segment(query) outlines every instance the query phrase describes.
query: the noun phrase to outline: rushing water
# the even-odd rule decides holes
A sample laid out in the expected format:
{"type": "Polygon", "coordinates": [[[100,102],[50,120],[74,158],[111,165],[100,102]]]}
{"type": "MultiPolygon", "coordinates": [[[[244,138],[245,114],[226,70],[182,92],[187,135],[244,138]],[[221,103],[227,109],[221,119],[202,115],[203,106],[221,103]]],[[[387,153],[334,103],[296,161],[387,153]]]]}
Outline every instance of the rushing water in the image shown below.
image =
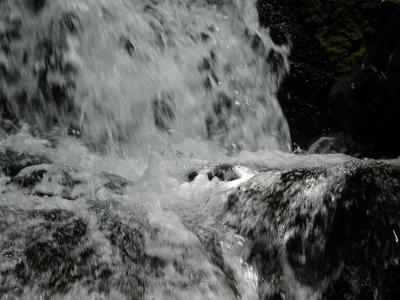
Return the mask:
{"type": "MultiPolygon", "coordinates": [[[[276,97],[281,79],[288,71],[288,47],[274,45],[266,29],[260,28],[254,0],[62,0],[44,1],[2,0],[0,4],[0,35],[2,43],[7,44],[8,50],[0,52],[0,59],[2,76],[0,90],[8,110],[25,123],[16,134],[2,133],[1,149],[8,148],[49,158],[54,164],[45,167],[47,174],[33,192],[26,193],[17,189],[9,191],[4,175],[0,204],[35,209],[65,208],[74,212],[91,224],[88,244],[95,245],[110,264],[118,260],[94,223],[87,207],[89,197],[102,201],[111,196],[97,186],[101,180],[96,174],[113,173],[129,180],[128,189],[116,198],[124,208],[118,215],[126,222],[136,222],[154,229],[155,233],[145,235],[145,253],[163,261],[165,271],[161,277],[146,275],[147,288],[140,294],[147,299],[258,299],[269,286],[259,287],[260,279],[256,269],[245,261],[248,252],[246,239],[216,220],[230,192],[257,174],[253,166],[266,164],[271,168],[300,163],[301,159],[283,152],[290,151],[290,133],[276,97]],[[238,285],[234,289],[219,275],[217,266],[208,258],[203,246],[211,231],[219,238],[223,258],[238,285]],[[77,181],[86,182],[66,196],[52,178],[59,178],[66,167],[76,170],[77,181]],[[208,178],[209,171],[217,163],[235,163],[234,180],[227,182],[208,178]],[[188,182],[187,175],[194,170],[201,170],[194,180],[188,182]],[[181,263],[187,271],[177,272],[174,265],[181,263]]],[[[316,292],[301,286],[293,277],[288,265],[284,262],[287,287],[293,298],[310,299],[317,296],[316,292]]],[[[88,290],[79,285],[60,298],[101,297],[95,292],[88,290]]],[[[33,287],[26,287],[21,296],[30,299],[41,295],[33,287]]],[[[121,299],[118,289],[112,289],[106,298],[121,299]]],[[[265,181],[275,181],[273,171],[265,181]]],[[[27,226],[23,221],[20,232],[27,226]]]]}
{"type": "Polygon", "coordinates": [[[16,18],[23,18],[23,23],[18,25],[22,37],[11,45],[12,56],[7,58],[6,66],[21,77],[17,84],[9,85],[3,91],[12,98],[24,91],[27,95],[14,108],[20,115],[24,115],[42,127],[72,125],[82,129],[85,140],[94,143],[96,147],[123,148],[128,152],[145,150],[153,144],[156,149],[161,148],[160,143],[172,140],[212,140],[229,150],[235,152],[245,149],[252,151],[265,148],[288,150],[290,143],[288,129],[274,95],[287,68],[287,48],[274,46],[265,30],[259,27],[255,5],[252,1],[85,1],[53,1],[37,14],[32,14],[24,9],[16,10],[12,6],[21,6],[21,1],[5,1],[4,7],[11,7],[8,23],[17,22],[16,18]]]}

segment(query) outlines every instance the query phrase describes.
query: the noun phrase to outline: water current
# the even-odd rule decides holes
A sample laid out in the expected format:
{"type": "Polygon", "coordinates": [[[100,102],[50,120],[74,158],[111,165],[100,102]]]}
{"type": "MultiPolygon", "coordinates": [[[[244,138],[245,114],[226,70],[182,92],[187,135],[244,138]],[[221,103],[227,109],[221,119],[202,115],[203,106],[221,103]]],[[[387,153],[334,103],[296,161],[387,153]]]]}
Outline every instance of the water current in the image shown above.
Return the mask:
{"type": "MultiPolygon", "coordinates": [[[[3,47],[0,53],[1,78],[0,92],[4,106],[22,125],[18,130],[1,132],[0,148],[45,157],[54,163],[23,169],[27,173],[44,168],[46,174],[30,192],[6,185],[7,175],[0,176],[0,205],[23,209],[40,210],[60,209],[72,211],[88,224],[86,244],[81,245],[78,251],[90,247],[95,248],[106,263],[118,265],[122,256],[114,253],[101,228],[93,219],[92,202],[107,202],[112,198],[120,208],[112,212],[126,224],[143,228],[144,253],[162,265],[162,275],[148,272],[152,267],[145,264],[137,271],[146,284],[138,284],[136,294],[121,294],[121,288],[111,286],[106,296],[97,290],[90,290],[77,280],[74,288],[55,297],[70,299],[82,298],[207,299],[258,299],[269,292],[255,266],[247,263],[249,241],[227,225],[221,215],[229,194],[235,189],[257,175],[260,165],[272,170],[287,166],[317,163],[319,158],[303,159],[291,154],[289,129],[276,97],[281,81],[289,69],[288,59],[289,47],[274,45],[267,29],[260,27],[254,0],[62,0],[44,1],[0,0],[0,36],[3,47]],[[114,181],[123,180],[125,190],[117,195],[99,187],[106,176],[114,181]],[[221,180],[221,176],[209,177],[214,167],[222,164],[235,165],[228,172],[231,180],[221,180]],[[208,243],[216,238],[223,264],[209,257],[208,243]],[[66,193],[59,183],[66,171],[78,184],[66,193]]],[[[288,264],[283,261],[286,288],[295,300],[318,298],[318,293],[300,285],[294,278],[288,264]]],[[[44,296],[35,284],[23,287],[19,297],[29,299],[44,296]]],[[[37,220],[28,218],[16,227],[19,233],[36,224],[37,220]]],[[[276,174],[272,171],[262,181],[274,182],[276,174]]],[[[115,276],[123,278],[124,272],[116,267],[115,276]]],[[[244,222],[253,222],[250,216],[244,222]]]]}

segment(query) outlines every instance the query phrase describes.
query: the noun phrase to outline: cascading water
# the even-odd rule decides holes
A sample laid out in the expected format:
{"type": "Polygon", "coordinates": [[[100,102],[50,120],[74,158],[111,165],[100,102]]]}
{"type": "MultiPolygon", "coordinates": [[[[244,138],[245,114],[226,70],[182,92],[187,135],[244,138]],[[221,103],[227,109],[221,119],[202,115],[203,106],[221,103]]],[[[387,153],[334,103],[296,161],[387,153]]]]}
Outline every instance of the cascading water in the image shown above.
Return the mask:
{"type": "MultiPolygon", "coordinates": [[[[0,297],[30,299],[60,298],[65,299],[269,299],[285,293],[289,299],[318,299],[330,278],[339,272],[339,267],[328,268],[324,278],[315,278],[316,284],[308,285],[294,276],[294,269],[285,254],[287,246],[296,238],[297,230],[289,229],[293,215],[288,213],[276,222],[268,218],[269,207],[248,198],[268,187],[279,183],[280,170],[342,163],[347,160],[342,156],[303,157],[285,153],[290,150],[290,137],[287,124],[275,97],[281,80],[288,71],[288,47],[274,45],[265,29],[260,28],[254,0],[56,0],[50,1],[0,0],[0,111],[2,115],[0,150],[0,250],[3,259],[0,263],[0,297]],[[259,253],[276,253],[279,267],[258,258],[259,253]],[[274,233],[266,237],[268,229],[274,233]]],[[[311,178],[301,193],[293,186],[293,209],[306,210],[301,199],[310,195],[335,198],[335,194],[324,195],[323,191],[333,183],[311,178]]],[[[311,203],[308,208],[313,220],[327,212],[325,206],[311,203]]],[[[314,229],[312,221],[303,237],[306,242],[314,229]]],[[[281,196],[287,200],[291,194],[281,196]]]]}
{"type": "MultiPolygon", "coordinates": [[[[287,70],[287,48],[274,46],[266,33],[258,27],[255,5],[249,1],[54,1],[42,11],[34,14],[24,9],[11,9],[23,5],[18,1],[5,2],[3,11],[10,10],[24,17],[24,22],[17,25],[21,38],[12,44],[6,67],[22,77],[16,84],[4,84],[4,92],[9,99],[19,98],[20,102],[10,101],[14,111],[44,128],[70,125],[81,129],[86,140],[101,148],[123,147],[126,151],[145,150],[153,143],[159,148],[158,144],[173,138],[184,139],[213,140],[231,151],[265,149],[288,149],[290,144],[288,129],[275,96],[281,78],[287,70]]],[[[5,21],[12,24],[18,17],[10,13],[5,21]]]]}
{"type": "MultiPolygon", "coordinates": [[[[1,83],[3,111],[10,112],[27,125],[17,134],[3,139],[2,146],[43,155],[58,163],[55,167],[45,167],[45,175],[38,186],[23,195],[3,196],[2,205],[10,201],[17,205],[37,206],[35,195],[55,197],[55,203],[39,200],[45,209],[66,208],[75,212],[88,210],[87,198],[95,197],[100,202],[108,198],[99,194],[96,180],[80,177],[75,182],[84,183],[82,188],[65,190],[57,184],[65,179],[65,166],[91,173],[111,172],[128,178],[133,184],[120,200],[135,216],[123,216],[124,221],[132,224],[145,223],[157,233],[145,234],[145,254],[161,261],[165,272],[161,277],[145,273],[140,280],[147,282],[145,291],[140,284],[132,285],[127,297],[153,299],[207,299],[257,298],[257,274],[241,259],[242,237],[231,235],[224,243],[233,244],[221,250],[228,266],[222,267],[211,260],[201,243],[208,236],[198,228],[204,226],[206,232],[219,229],[200,216],[213,215],[206,196],[216,189],[224,194],[234,187],[205,182],[186,184],[183,176],[192,169],[217,160],[228,159],[241,151],[272,150],[290,150],[290,139],[287,125],[275,97],[281,79],[288,70],[288,48],[273,45],[266,30],[259,27],[254,1],[151,0],[146,1],[126,0],[84,0],[40,2],[32,7],[29,1],[1,1],[2,41],[9,49],[2,52],[3,77],[1,83]],[[221,273],[227,270],[236,276],[238,284],[226,282],[221,273]],[[70,132],[81,135],[79,140],[66,135],[67,127],[70,132]],[[50,138],[52,149],[44,146],[50,138]],[[18,37],[12,38],[12,31],[17,32],[18,37]],[[75,200],[68,204],[64,199],[75,200]]],[[[99,236],[99,225],[92,224],[89,235],[103,252],[107,252],[111,262],[122,258],[113,257],[111,248],[99,236]]],[[[78,283],[75,292],[67,293],[66,297],[88,297],[94,294],[78,283]]],[[[43,294],[33,287],[22,287],[22,295],[29,298],[43,294]]],[[[109,294],[119,299],[120,289],[111,287],[109,294]]],[[[90,213],[78,213],[85,220],[90,219],[90,213]]],[[[221,207],[220,199],[211,206],[221,207]]],[[[150,267],[143,265],[143,274],[150,267]]]]}

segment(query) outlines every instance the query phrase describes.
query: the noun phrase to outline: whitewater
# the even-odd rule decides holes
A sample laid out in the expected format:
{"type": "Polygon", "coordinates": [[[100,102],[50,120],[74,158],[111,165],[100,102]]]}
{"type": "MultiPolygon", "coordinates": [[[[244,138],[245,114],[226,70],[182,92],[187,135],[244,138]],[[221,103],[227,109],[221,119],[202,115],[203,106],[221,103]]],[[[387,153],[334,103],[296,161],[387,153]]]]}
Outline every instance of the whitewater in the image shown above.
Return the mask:
{"type": "MultiPolygon", "coordinates": [[[[2,294],[3,299],[190,299],[265,299],[276,292],[271,279],[265,280],[261,265],[251,252],[254,242],[246,234],[250,223],[255,222],[258,209],[247,205],[239,221],[227,211],[231,192],[244,187],[252,188],[259,182],[269,186],[279,181],[279,170],[334,164],[348,160],[343,156],[300,156],[292,154],[289,129],[276,97],[282,80],[289,71],[289,46],[273,44],[267,28],[260,28],[255,0],[67,0],[41,1],[1,0],[0,5],[0,39],[8,48],[0,52],[1,73],[0,94],[5,104],[2,109],[20,121],[0,131],[0,152],[26,154],[16,158],[29,162],[37,156],[37,163],[27,163],[14,177],[25,184],[9,185],[11,170],[0,175],[0,207],[12,207],[10,216],[3,218],[15,228],[0,237],[0,245],[17,253],[23,252],[25,234],[40,242],[56,229],[41,225],[40,220],[79,220],[71,230],[78,235],[83,227],[82,240],[71,251],[45,261],[48,252],[35,246],[43,259],[37,263],[25,261],[25,271],[49,264],[61,264],[70,257],[80,257],[79,263],[96,279],[85,283],[72,265],[59,274],[45,268],[41,279],[31,275],[25,284],[18,274],[2,279],[3,287],[12,287],[2,294]],[[20,214],[21,211],[72,212],[74,217],[20,214]],[[115,250],[115,245],[129,250],[125,253],[115,250]],[[43,285],[54,278],[55,286],[43,285]],[[104,277],[109,286],[100,285],[104,277]],[[8,244],[11,235],[16,242],[8,244]],[[106,270],[96,267],[108,265],[106,270]]],[[[319,299],[326,282],[325,278],[311,288],[298,281],[283,253],[281,257],[281,288],[290,299],[319,299]]],[[[2,275],[21,264],[21,257],[8,256],[0,264],[2,275]]],[[[303,194],[319,196],[327,183],[310,181],[303,194]]],[[[285,254],[285,243],[295,232],[285,232],[284,226],[277,234],[276,240],[285,254]]],[[[62,245],[55,235],[50,241],[62,245]]],[[[339,271],[331,270],[332,278],[339,271]]],[[[268,246],[268,238],[262,237],[268,246]]]]}

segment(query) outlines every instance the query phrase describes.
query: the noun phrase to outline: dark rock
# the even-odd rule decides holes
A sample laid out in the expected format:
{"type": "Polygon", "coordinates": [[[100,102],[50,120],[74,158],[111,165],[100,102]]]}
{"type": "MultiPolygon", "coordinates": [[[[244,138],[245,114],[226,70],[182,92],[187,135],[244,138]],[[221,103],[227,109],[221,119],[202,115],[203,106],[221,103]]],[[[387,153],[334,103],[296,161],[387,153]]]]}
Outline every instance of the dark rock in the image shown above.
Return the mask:
{"type": "Polygon", "coordinates": [[[236,180],[240,178],[236,171],[235,173],[234,167],[236,166],[229,164],[222,164],[212,167],[206,167],[197,171],[191,171],[187,176],[189,182],[190,182],[194,181],[196,177],[200,174],[206,174],[208,178],[210,181],[216,178],[221,181],[227,181],[225,182],[236,180]]]}
{"type": "Polygon", "coordinates": [[[28,210],[10,209],[0,206],[0,215],[6,226],[0,226],[0,233],[3,237],[0,242],[0,255],[7,260],[1,268],[1,280],[0,297],[18,297],[28,287],[32,288],[46,298],[67,294],[78,282],[83,287],[100,295],[107,295],[112,288],[116,289],[129,299],[142,299],[144,295],[145,279],[149,272],[155,271],[164,265],[155,258],[147,256],[144,250],[144,241],[143,230],[135,223],[125,224],[114,214],[116,207],[110,203],[97,204],[93,202],[91,206],[91,211],[98,220],[98,230],[106,237],[113,253],[116,253],[112,263],[106,259],[91,240],[87,222],[71,211],[58,209],[52,210],[28,210]]]}
{"type": "Polygon", "coordinates": [[[78,138],[80,138],[82,134],[81,128],[80,130],[78,127],[74,126],[70,126],[67,131],[68,135],[78,138]]]}
{"type": "Polygon", "coordinates": [[[388,157],[398,156],[400,141],[397,134],[400,110],[397,98],[400,85],[399,65],[397,56],[399,24],[399,8],[395,1],[385,1],[380,6],[379,1],[320,1],[287,1],[259,0],[257,4],[261,24],[270,28],[273,40],[279,44],[287,44],[291,46],[290,73],[282,84],[278,97],[289,124],[293,143],[307,149],[311,142],[318,137],[330,135],[335,132],[344,131],[360,144],[366,151],[356,155],[372,157],[388,157]],[[379,72],[372,73],[368,67],[351,75],[343,77],[334,88],[328,101],[330,90],[337,77],[361,65],[365,53],[364,66],[373,65],[379,72]],[[379,17],[373,35],[367,37],[372,31],[375,17],[379,17]],[[367,40],[367,48],[362,44],[367,40]]]}
{"type": "Polygon", "coordinates": [[[108,189],[117,194],[122,195],[126,193],[126,189],[128,185],[132,185],[132,182],[129,181],[124,178],[123,177],[108,173],[103,172],[103,176],[107,179],[107,181],[104,185],[104,187],[108,188],[108,189]]]}
{"type": "Polygon", "coordinates": [[[372,145],[372,150],[365,156],[380,157],[397,157],[400,153],[400,139],[398,132],[400,117],[400,103],[397,98],[400,93],[400,50],[400,41],[398,37],[400,33],[400,6],[389,2],[383,2],[381,7],[380,14],[374,37],[370,42],[365,60],[364,67],[341,79],[332,89],[330,100],[330,109],[337,122],[345,131],[367,144],[372,145]]]}
{"type": "MultiPolygon", "coordinates": [[[[311,28],[306,23],[302,10],[303,4],[300,0],[291,1],[283,0],[258,0],[257,5],[261,25],[270,28],[271,37],[275,43],[291,45],[290,64],[290,73],[284,80],[278,95],[278,99],[289,124],[292,140],[294,144],[306,149],[313,140],[318,137],[336,130],[336,126],[328,113],[328,105],[327,101],[330,89],[334,81],[334,67],[328,62],[328,58],[311,28]]],[[[267,61],[272,64],[272,70],[279,60],[278,56],[274,58],[274,53],[271,53],[267,61]]]]}
{"type": "Polygon", "coordinates": [[[5,151],[0,152],[0,172],[7,176],[12,177],[16,176],[21,170],[27,167],[37,165],[49,163],[52,161],[44,157],[36,156],[29,155],[24,153],[18,153],[10,149],[6,149],[5,151]]]}
{"type": "Polygon", "coordinates": [[[325,154],[340,153],[353,156],[354,157],[364,157],[368,153],[372,152],[371,146],[356,140],[348,134],[341,132],[342,133],[333,134],[326,136],[321,137],[311,144],[307,152],[313,154],[325,154]]]}
{"type": "Polygon", "coordinates": [[[400,246],[398,236],[400,229],[400,166],[377,162],[354,160],[331,166],[261,174],[242,186],[228,198],[222,218],[231,226],[251,241],[251,250],[247,260],[257,268],[260,275],[260,285],[269,287],[261,297],[267,299],[294,297],[300,286],[315,292],[325,299],[396,299],[400,296],[399,279],[400,246]]]}
{"type": "Polygon", "coordinates": [[[13,254],[9,256],[8,262],[12,268],[2,268],[2,282],[4,287],[1,291],[1,297],[18,296],[18,291],[22,291],[25,286],[38,287],[46,297],[57,294],[64,293],[85,276],[88,280],[87,284],[93,286],[101,273],[101,269],[108,266],[101,263],[92,249],[78,250],[82,244],[88,242],[87,231],[87,224],[81,218],[76,218],[74,214],[64,210],[34,211],[8,210],[2,206],[0,214],[7,219],[13,214],[14,222],[26,221],[28,223],[10,223],[11,227],[1,234],[9,237],[8,241],[0,243],[0,253],[9,248],[13,254]],[[24,227],[23,231],[18,233],[18,226],[24,227]],[[37,223],[29,223],[29,220],[35,220],[37,223]],[[22,250],[20,244],[22,241],[22,250]]]}
{"type": "Polygon", "coordinates": [[[47,172],[47,170],[43,169],[37,169],[30,173],[22,175],[23,176],[16,176],[12,178],[10,182],[17,185],[21,188],[31,188],[31,189],[42,180],[44,176],[47,172]]]}
{"type": "Polygon", "coordinates": [[[212,171],[208,173],[208,177],[210,181],[211,180],[215,177],[222,181],[232,181],[238,179],[239,179],[239,177],[235,172],[233,169],[234,166],[226,164],[222,164],[224,165],[219,165],[214,168],[213,169],[212,171]]]}
{"type": "Polygon", "coordinates": [[[193,171],[189,173],[187,177],[189,182],[191,182],[197,177],[199,173],[197,171],[193,171]]]}

